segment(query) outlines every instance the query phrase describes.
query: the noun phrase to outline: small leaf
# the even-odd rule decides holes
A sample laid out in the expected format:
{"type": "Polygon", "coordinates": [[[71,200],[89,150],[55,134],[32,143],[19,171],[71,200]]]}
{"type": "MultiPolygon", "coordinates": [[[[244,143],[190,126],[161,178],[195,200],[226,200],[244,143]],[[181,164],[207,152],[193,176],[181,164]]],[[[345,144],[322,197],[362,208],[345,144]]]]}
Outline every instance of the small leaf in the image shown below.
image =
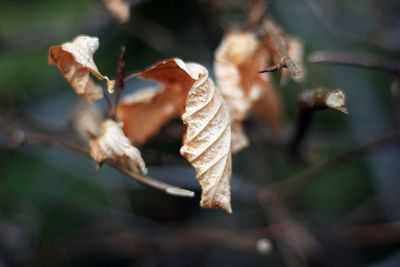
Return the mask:
{"type": "Polygon", "coordinates": [[[125,23],[129,21],[130,17],[130,4],[127,2],[123,0],[103,0],[104,4],[107,9],[116,20],[119,23],[125,23]]]}
{"type": "Polygon", "coordinates": [[[95,101],[103,97],[103,92],[101,87],[94,82],[90,76],[90,72],[100,80],[106,79],[109,92],[113,91],[114,81],[110,81],[107,77],[102,75],[97,68],[93,60],[93,56],[99,45],[99,41],[97,37],[91,37],[82,35],[77,37],[71,42],[65,43],[59,46],[54,46],[50,47],[48,57],[49,64],[57,67],[62,75],[69,83],[74,90],[79,95],[85,100],[89,102],[95,101]]]}
{"type": "Polygon", "coordinates": [[[129,140],[125,135],[122,129],[122,124],[116,122],[112,120],[107,120],[102,123],[100,129],[100,133],[98,137],[90,140],[89,144],[91,156],[99,163],[100,163],[107,159],[113,160],[121,163],[127,168],[132,171],[141,173],[142,174],[146,174],[147,170],[144,162],[142,158],[139,150],[131,144],[129,140]]]}

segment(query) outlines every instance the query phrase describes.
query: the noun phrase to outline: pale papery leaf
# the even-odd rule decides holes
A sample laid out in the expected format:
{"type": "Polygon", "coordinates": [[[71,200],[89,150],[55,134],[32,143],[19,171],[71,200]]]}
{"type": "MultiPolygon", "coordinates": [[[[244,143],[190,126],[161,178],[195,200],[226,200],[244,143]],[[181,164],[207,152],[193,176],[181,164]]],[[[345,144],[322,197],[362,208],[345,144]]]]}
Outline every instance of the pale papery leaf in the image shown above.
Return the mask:
{"type": "Polygon", "coordinates": [[[118,162],[130,170],[137,173],[146,174],[147,172],[144,161],[139,150],[134,146],[130,142],[122,130],[122,123],[118,123],[112,120],[106,120],[101,124],[99,136],[89,141],[90,152],[93,159],[100,163],[108,159],[118,162]]]}
{"type": "MultiPolygon", "coordinates": [[[[232,31],[225,36],[215,54],[214,69],[218,85],[222,92],[223,97],[229,108],[231,118],[232,132],[232,152],[235,153],[247,146],[249,142],[243,129],[242,123],[249,115],[254,104],[260,102],[261,98],[266,96],[266,94],[275,91],[275,87],[271,87],[270,75],[261,75],[257,72],[263,68],[269,59],[268,54],[254,33],[246,31],[232,31]]],[[[271,108],[273,108],[273,114],[279,115],[270,121],[266,121],[267,123],[272,122],[272,127],[275,128],[277,120],[281,119],[280,112],[274,108],[280,108],[280,103],[273,103],[273,105],[264,106],[262,112],[269,113],[271,108]]],[[[281,102],[279,98],[276,97],[270,101],[276,101],[281,102]]]]}
{"type": "Polygon", "coordinates": [[[103,97],[103,91],[101,87],[94,82],[89,73],[91,73],[100,80],[107,79],[107,88],[111,94],[114,87],[114,81],[110,80],[105,76],[100,73],[93,59],[93,55],[99,46],[99,41],[97,37],[93,37],[82,35],[75,38],[72,42],[68,42],[58,46],[53,46],[49,48],[48,58],[49,64],[57,67],[62,75],[69,83],[78,95],[88,102],[93,102],[103,97]]]}
{"type": "Polygon", "coordinates": [[[116,20],[119,23],[125,23],[129,21],[130,17],[130,5],[127,1],[121,0],[103,0],[104,4],[107,9],[116,20]]]}
{"type": "Polygon", "coordinates": [[[231,133],[229,112],[225,103],[211,79],[209,79],[207,70],[203,66],[193,63],[186,63],[179,59],[170,59],[159,62],[137,75],[143,79],[154,80],[161,84],[161,88],[157,91],[146,90],[130,97],[118,107],[117,115],[125,124],[124,130],[134,143],[142,143],[158,131],[160,127],[178,115],[182,115],[182,120],[187,127],[180,153],[192,164],[196,171],[196,176],[202,188],[201,206],[207,208],[220,207],[231,213],[230,194],[231,162],[231,133]]]}
{"type": "Polygon", "coordinates": [[[187,97],[185,112],[182,116],[182,120],[187,127],[180,153],[192,164],[196,171],[196,176],[202,188],[201,206],[207,208],[219,207],[225,209],[228,213],[232,212],[230,200],[231,198],[230,194],[231,162],[231,131],[229,111],[220,93],[212,81],[208,76],[208,72],[203,66],[194,63],[187,64],[189,72],[192,77],[198,77],[192,86],[187,97]]]}

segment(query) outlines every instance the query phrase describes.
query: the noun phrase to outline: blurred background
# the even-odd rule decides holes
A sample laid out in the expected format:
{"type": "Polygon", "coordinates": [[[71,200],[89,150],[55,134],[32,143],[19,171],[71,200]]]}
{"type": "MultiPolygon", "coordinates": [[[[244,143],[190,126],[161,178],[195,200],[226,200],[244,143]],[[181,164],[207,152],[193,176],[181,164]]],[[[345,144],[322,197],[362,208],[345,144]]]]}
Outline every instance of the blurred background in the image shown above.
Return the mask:
{"type": "MultiPolygon", "coordinates": [[[[292,81],[279,88],[286,116],[286,126],[288,136],[296,123],[298,95],[301,89],[319,87],[342,88],[347,98],[348,116],[335,111],[322,111],[315,114],[303,147],[307,160],[291,161],[285,147],[267,138],[268,128],[251,118],[245,123],[252,145],[233,157],[232,199],[234,212],[229,215],[220,210],[200,209],[199,204],[199,190],[192,167],[179,155],[181,140],[175,133],[184,130],[178,119],[167,126],[141,150],[151,175],[163,181],[196,191],[196,197],[191,199],[173,197],[143,186],[105,165],[97,172],[94,161],[71,151],[52,146],[25,144],[17,149],[0,149],[0,266],[358,266],[379,267],[400,266],[400,152],[399,139],[369,153],[352,153],[316,174],[311,173],[320,164],[353,149],[367,144],[400,128],[400,92],[395,83],[396,75],[385,71],[339,66],[311,64],[306,62],[307,80],[299,85],[292,81]],[[273,191],[281,181],[307,176],[312,178],[303,179],[282,203],[268,204],[273,191]]],[[[175,57],[200,63],[212,70],[214,52],[226,31],[234,26],[243,25],[254,2],[234,0],[146,0],[130,1],[131,17],[128,23],[118,24],[104,7],[103,1],[1,0],[0,17],[0,117],[27,129],[44,130],[71,141],[79,142],[70,130],[71,115],[79,99],[55,68],[47,66],[48,47],[71,40],[80,33],[99,36],[101,46],[95,55],[96,64],[103,73],[115,77],[117,59],[122,45],[127,47],[127,73],[142,69],[161,59],[175,57]]],[[[287,33],[301,38],[306,48],[306,56],[317,50],[341,51],[379,55],[394,60],[400,58],[400,2],[395,0],[270,0],[266,16],[275,20],[287,33]]],[[[125,93],[141,89],[144,83],[133,79],[126,84],[125,93]]],[[[274,81],[279,84],[280,73],[273,73],[274,81]]],[[[0,137],[0,144],[7,144],[6,138],[0,137]]]]}

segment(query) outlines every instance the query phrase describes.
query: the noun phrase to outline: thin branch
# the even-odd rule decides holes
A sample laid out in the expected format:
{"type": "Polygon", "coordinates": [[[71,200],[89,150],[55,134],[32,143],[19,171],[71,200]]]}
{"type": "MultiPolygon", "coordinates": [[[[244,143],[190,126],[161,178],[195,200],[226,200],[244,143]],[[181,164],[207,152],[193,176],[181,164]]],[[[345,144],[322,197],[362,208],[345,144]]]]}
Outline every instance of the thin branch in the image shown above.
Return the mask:
{"type": "Polygon", "coordinates": [[[364,247],[379,246],[398,243],[400,240],[400,222],[391,222],[387,223],[382,223],[366,225],[348,226],[340,232],[341,235],[346,241],[351,243],[360,247],[364,247]]]}
{"type": "Polygon", "coordinates": [[[389,144],[400,141],[400,130],[396,130],[368,143],[356,148],[350,150],[330,159],[323,161],[309,168],[295,176],[277,184],[272,188],[275,190],[280,194],[281,194],[285,197],[289,197],[301,191],[307,185],[315,179],[320,175],[332,169],[334,169],[341,165],[357,158],[360,156],[367,154],[380,149],[389,144]]]}
{"type": "MultiPolygon", "coordinates": [[[[128,170],[120,165],[116,162],[111,160],[106,160],[105,163],[134,180],[144,185],[164,192],[171,195],[182,197],[194,197],[194,192],[162,182],[151,177],[139,174],[135,172],[128,170]]],[[[88,149],[76,144],[65,140],[51,134],[40,132],[32,132],[24,131],[19,129],[13,128],[13,132],[6,133],[12,137],[13,135],[23,133],[24,139],[20,144],[25,143],[36,143],[48,145],[56,145],[78,153],[86,156],[90,157],[90,153],[88,149]]],[[[14,126],[9,125],[10,129],[14,126]]],[[[0,126],[4,126],[3,122],[0,126]]],[[[10,140],[14,140],[11,137],[10,140]]]]}
{"type": "Polygon", "coordinates": [[[103,94],[106,104],[108,113],[111,117],[111,115],[113,111],[113,107],[110,97],[109,97],[107,89],[106,90],[103,86],[103,94]]]}
{"type": "Polygon", "coordinates": [[[248,20],[244,27],[244,30],[249,30],[255,27],[261,23],[268,9],[269,5],[270,4],[268,0],[256,0],[254,4],[249,11],[248,20]]]}
{"type": "Polygon", "coordinates": [[[299,81],[304,78],[304,74],[301,69],[290,57],[287,51],[288,49],[288,45],[285,39],[281,30],[273,21],[269,20],[265,20],[262,27],[260,35],[264,39],[266,43],[269,43],[275,51],[280,57],[280,63],[286,65],[293,79],[299,81]]]}
{"type": "Polygon", "coordinates": [[[390,73],[397,75],[400,75],[400,61],[385,57],[377,55],[346,52],[319,51],[318,51],[309,54],[308,60],[310,63],[325,64],[341,65],[353,67],[358,67],[370,69],[373,69],[390,73]]]}
{"type": "Polygon", "coordinates": [[[191,226],[168,229],[167,231],[157,231],[157,235],[153,232],[145,230],[139,230],[132,228],[124,228],[119,225],[115,226],[111,224],[111,230],[107,231],[105,235],[98,235],[98,228],[110,227],[109,223],[100,222],[88,229],[83,229],[72,234],[77,237],[69,240],[66,249],[73,253],[73,251],[84,251],[89,248],[102,244],[125,255],[132,256],[147,255],[159,250],[163,251],[192,249],[197,248],[204,248],[216,245],[221,245],[237,251],[256,251],[261,254],[266,254],[271,253],[272,245],[269,238],[276,236],[285,231],[288,226],[275,226],[253,229],[252,231],[238,232],[226,229],[217,229],[203,228],[191,226]],[[116,227],[120,230],[116,231],[110,231],[116,227]],[[132,245],[126,247],[127,243],[132,245]],[[83,236],[89,238],[81,238],[83,236]]]}
{"type": "Polygon", "coordinates": [[[134,72],[130,74],[125,77],[124,82],[126,82],[130,80],[139,76],[141,72],[137,71],[135,72],[134,72]]]}
{"type": "Polygon", "coordinates": [[[338,89],[333,90],[327,89],[318,89],[312,90],[303,91],[299,96],[298,115],[295,129],[292,137],[289,143],[289,151],[292,157],[297,158],[300,156],[300,149],[303,142],[306,133],[309,129],[312,122],[312,115],[317,111],[329,109],[338,110],[346,114],[347,114],[347,110],[345,106],[345,96],[342,90],[338,89]]]}
{"type": "Polygon", "coordinates": [[[287,266],[294,266],[298,267],[303,266],[308,266],[307,261],[319,248],[319,243],[310,230],[300,222],[293,219],[283,200],[279,194],[271,190],[266,189],[258,195],[258,201],[260,205],[264,210],[266,217],[272,225],[268,227],[274,229],[273,226],[277,227],[277,234],[274,238],[277,248],[280,252],[287,266]]]}
{"type": "Polygon", "coordinates": [[[116,110],[119,103],[121,94],[125,84],[125,76],[126,56],[126,50],[125,46],[123,46],[120,53],[117,64],[117,69],[115,93],[114,101],[114,105],[110,115],[112,119],[115,115],[116,110]]]}
{"type": "Polygon", "coordinates": [[[259,73],[274,72],[278,71],[284,68],[287,68],[287,64],[285,62],[282,62],[275,64],[264,69],[265,70],[260,70],[259,73]]]}

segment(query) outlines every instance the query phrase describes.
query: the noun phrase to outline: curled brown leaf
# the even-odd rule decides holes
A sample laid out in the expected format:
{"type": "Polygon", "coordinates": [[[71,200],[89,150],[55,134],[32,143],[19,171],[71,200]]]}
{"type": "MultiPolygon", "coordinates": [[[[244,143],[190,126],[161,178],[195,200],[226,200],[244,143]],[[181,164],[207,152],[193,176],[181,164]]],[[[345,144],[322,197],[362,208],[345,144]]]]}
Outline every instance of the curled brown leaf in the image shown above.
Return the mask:
{"type": "Polygon", "coordinates": [[[105,76],[100,73],[93,59],[93,55],[99,46],[99,41],[97,37],[93,37],[82,35],[75,38],[72,42],[68,42],[58,46],[54,46],[50,47],[48,57],[49,64],[57,67],[64,78],[68,81],[70,85],[75,91],[79,95],[85,100],[91,102],[95,101],[103,97],[103,90],[99,85],[95,84],[93,80],[90,76],[91,73],[100,80],[106,79],[109,92],[113,92],[114,81],[110,80],[105,76]]]}
{"type": "Polygon", "coordinates": [[[225,36],[215,54],[214,68],[218,85],[229,108],[231,118],[232,132],[232,152],[236,153],[248,145],[248,140],[243,129],[242,123],[250,114],[255,104],[260,103],[254,110],[263,117],[268,126],[272,128],[274,132],[277,132],[282,119],[282,115],[279,95],[278,95],[269,75],[261,75],[257,72],[263,68],[269,59],[269,55],[255,34],[249,31],[232,31],[225,36]]]}
{"type": "Polygon", "coordinates": [[[194,81],[194,79],[188,75],[183,61],[179,59],[171,59],[158,62],[151,67],[139,73],[138,78],[157,81],[161,87],[157,90],[145,89],[124,98],[117,108],[117,117],[124,122],[124,130],[131,141],[135,144],[140,145],[146,142],[150,138],[157,134],[160,128],[184,112],[185,105],[187,94],[194,81]]]}
{"type": "Polygon", "coordinates": [[[201,206],[207,208],[220,207],[231,213],[230,194],[231,160],[231,136],[230,119],[227,107],[219,92],[212,81],[208,76],[208,72],[203,66],[193,63],[186,63],[179,59],[169,59],[157,63],[144,71],[139,73],[138,78],[154,80],[161,84],[161,88],[157,91],[144,90],[121,103],[117,110],[117,115],[124,123],[124,129],[130,139],[136,144],[141,144],[160,130],[162,126],[178,115],[182,115],[182,119],[187,128],[180,153],[192,164],[196,171],[196,176],[202,188],[201,206]]]}

